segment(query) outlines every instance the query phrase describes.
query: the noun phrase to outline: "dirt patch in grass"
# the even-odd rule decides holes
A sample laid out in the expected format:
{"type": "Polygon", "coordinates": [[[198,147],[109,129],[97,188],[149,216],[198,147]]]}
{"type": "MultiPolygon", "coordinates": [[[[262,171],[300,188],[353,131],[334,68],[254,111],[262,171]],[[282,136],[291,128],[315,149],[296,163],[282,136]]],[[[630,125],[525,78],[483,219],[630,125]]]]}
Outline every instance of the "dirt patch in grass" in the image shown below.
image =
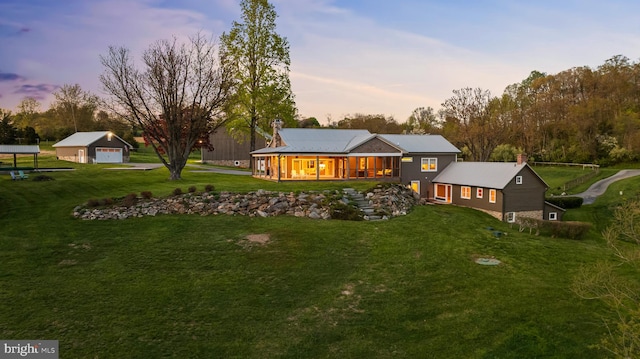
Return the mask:
{"type": "Polygon", "coordinates": [[[270,235],[268,234],[251,234],[246,236],[246,240],[250,242],[250,243],[263,245],[267,244],[270,240],[270,235]]]}

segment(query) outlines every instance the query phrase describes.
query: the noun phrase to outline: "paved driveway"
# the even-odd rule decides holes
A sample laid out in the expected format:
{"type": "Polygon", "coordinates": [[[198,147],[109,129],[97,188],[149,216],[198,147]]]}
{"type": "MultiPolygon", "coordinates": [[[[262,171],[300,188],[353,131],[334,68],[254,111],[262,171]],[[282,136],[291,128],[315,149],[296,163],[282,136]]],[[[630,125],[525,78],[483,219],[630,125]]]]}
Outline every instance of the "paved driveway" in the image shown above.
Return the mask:
{"type": "Polygon", "coordinates": [[[597,197],[605,193],[606,190],[610,184],[616,181],[627,178],[640,175],[640,170],[622,170],[617,173],[609,177],[599,181],[590,186],[586,191],[572,196],[580,197],[584,200],[583,204],[590,204],[594,203],[597,197]]]}

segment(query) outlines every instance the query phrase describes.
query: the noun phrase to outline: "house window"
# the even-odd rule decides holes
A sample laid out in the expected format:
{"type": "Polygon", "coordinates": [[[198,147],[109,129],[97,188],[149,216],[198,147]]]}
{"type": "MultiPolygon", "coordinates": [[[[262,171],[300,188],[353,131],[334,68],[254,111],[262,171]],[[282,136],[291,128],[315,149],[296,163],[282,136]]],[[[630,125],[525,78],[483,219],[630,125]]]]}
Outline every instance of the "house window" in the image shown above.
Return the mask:
{"type": "Polygon", "coordinates": [[[550,212],[549,215],[548,219],[551,221],[556,221],[557,219],[557,212],[550,212]]]}
{"type": "Polygon", "coordinates": [[[461,189],[461,198],[464,199],[470,199],[471,197],[471,187],[466,186],[462,186],[461,189]]]}
{"type": "Polygon", "coordinates": [[[401,162],[413,162],[413,157],[402,157],[401,160],[401,162]]]}
{"type": "Polygon", "coordinates": [[[496,197],[497,193],[495,189],[490,189],[489,194],[489,202],[492,203],[496,203],[496,197]]]}
{"type": "Polygon", "coordinates": [[[515,212],[509,212],[507,213],[506,214],[506,219],[508,223],[514,223],[516,217],[515,212]]]}
{"type": "Polygon", "coordinates": [[[424,172],[432,172],[437,171],[437,158],[422,158],[421,161],[421,171],[424,172]]]}
{"type": "Polygon", "coordinates": [[[522,176],[516,176],[515,179],[515,183],[519,185],[523,183],[523,179],[522,176]]]}
{"type": "Polygon", "coordinates": [[[476,193],[476,198],[483,198],[483,188],[477,188],[476,193]]]}

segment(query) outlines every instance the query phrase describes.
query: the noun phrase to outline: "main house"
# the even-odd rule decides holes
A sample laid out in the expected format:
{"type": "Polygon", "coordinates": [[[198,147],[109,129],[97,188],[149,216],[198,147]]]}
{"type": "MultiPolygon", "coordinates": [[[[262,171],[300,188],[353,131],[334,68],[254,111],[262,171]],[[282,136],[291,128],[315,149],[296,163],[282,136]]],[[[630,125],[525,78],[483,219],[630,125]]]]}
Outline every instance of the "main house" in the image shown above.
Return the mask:
{"type": "Polygon", "coordinates": [[[301,180],[372,180],[398,182],[410,186],[420,197],[439,203],[448,203],[475,208],[486,212],[503,221],[513,222],[519,216],[553,220],[560,220],[563,210],[545,202],[544,195],[548,186],[520,156],[518,163],[474,162],[457,162],[457,156],[460,151],[440,135],[373,134],[366,130],[359,129],[326,129],[282,128],[280,122],[275,121],[272,139],[268,146],[252,152],[253,177],[276,181],[301,180]]]}

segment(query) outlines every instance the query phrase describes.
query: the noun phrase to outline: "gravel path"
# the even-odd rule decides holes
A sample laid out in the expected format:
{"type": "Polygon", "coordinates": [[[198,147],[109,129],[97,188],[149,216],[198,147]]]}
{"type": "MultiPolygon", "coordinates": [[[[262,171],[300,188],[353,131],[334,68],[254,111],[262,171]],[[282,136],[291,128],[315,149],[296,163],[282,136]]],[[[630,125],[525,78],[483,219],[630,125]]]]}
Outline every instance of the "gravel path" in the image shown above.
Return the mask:
{"type": "Polygon", "coordinates": [[[583,198],[584,201],[583,204],[590,204],[594,203],[597,197],[605,193],[606,190],[610,184],[616,181],[627,178],[640,175],[640,170],[622,170],[617,173],[609,177],[599,181],[590,186],[586,191],[578,194],[572,195],[574,196],[583,198]]]}

